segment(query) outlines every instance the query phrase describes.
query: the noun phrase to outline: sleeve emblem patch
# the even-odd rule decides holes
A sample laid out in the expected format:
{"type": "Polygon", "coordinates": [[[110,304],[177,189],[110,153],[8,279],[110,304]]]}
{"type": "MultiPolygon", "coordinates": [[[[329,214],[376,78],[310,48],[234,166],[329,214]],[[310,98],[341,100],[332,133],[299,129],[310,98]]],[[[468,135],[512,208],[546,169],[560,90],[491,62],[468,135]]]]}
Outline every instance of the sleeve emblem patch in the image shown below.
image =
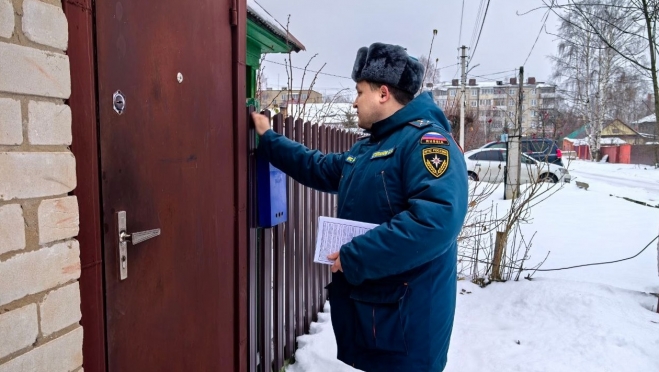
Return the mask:
{"type": "Polygon", "coordinates": [[[348,156],[345,161],[348,163],[352,164],[353,163],[356,161],[356,157],[352,156],[348,156]]]}
{"type": "Polygon", "coordinates": [[[422,136],[421,141],[420,139],[420,144],[446,145],[450,144],[446,137],[443,135],[437,132],[428,132],[422,136]]]}
{"type": "Polygon", "coordinates": [[[431,148],[427,148],[422,150],[422,156],[424,164],[426,168],[430,173],[430,174],[436,178],[438,178],[443,175],[446,171],[449,165],[449,151],[444,148],[440,148],[435,147],[431,148]]]}

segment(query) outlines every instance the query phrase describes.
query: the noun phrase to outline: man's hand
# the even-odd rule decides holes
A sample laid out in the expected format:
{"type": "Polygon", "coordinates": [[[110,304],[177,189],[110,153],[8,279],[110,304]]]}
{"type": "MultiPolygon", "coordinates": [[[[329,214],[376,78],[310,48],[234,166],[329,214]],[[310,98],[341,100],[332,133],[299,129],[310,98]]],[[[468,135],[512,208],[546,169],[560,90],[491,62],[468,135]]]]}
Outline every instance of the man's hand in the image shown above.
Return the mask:
{"type": "Polygon", "coordinates": [[[252,118],[254,122],[255,128],[258,135],[261,136],[268,130],[271,128],[270,124],[270,120],[264,115],[254,112],[252,113],[252,118]]]}
{"type": "Polygon", "coordinates": [[[335,252],[335,253],[328,255],[327,258],[331,260],[336,260],[331,268],[332,273],[337,273],[335,272],[339,271],[343,272],[340,259],[340,252],[335,252]]]}

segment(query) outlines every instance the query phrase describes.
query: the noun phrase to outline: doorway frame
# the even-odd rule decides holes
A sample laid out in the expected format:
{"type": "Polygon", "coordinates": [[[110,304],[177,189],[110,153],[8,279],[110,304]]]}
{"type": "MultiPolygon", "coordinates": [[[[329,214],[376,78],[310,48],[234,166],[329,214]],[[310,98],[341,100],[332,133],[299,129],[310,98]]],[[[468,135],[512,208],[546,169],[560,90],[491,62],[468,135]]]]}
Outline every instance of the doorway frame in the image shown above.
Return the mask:
{"type": "MultiPolygon", "coordinates": [[[[62,5],[68,23],[69,41],[67,53],[69,57],[71,81],[71,96],[67,101],[72,113],[72,131],[73,141],[71,149],[76,159],[77,188],[72,192],[78,199],[80,222],[79,234],[81,270],[80,285],[83,338],[83,366],[86,371],[103,372],[107,371],[106,323],[103,260],[100,159],[98,128],[98,108],[97,71],[96,50],[95,9],[93,0],[63,0],[62,5]]],[[[235,286],[233,291],[234,323],[238,325],[233,338],[236,348],[235,363],[239,371],[249,371],[248,358],[248,236],[249,232],[248,217],[248,159],[249,131],[245,107],[246,87],[245,75],[246,45],[246,0],[231,0],[231,7],[226,11],[232,30],[232,56],[231,71],[232,75],[233,121],[232,131],[234,154],[234,224],[235,228],[234,261],[235,286]]]]}

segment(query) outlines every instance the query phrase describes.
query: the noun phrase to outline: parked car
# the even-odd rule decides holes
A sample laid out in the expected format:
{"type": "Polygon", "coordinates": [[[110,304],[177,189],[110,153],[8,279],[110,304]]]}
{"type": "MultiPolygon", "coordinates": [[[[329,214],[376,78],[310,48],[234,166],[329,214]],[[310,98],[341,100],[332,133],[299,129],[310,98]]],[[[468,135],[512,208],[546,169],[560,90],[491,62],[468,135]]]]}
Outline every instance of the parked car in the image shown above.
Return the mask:
{"type": "MultiPolygon", "coordinates": [[[[557,144],[555,140],[544,138],[521,138],[521,152],[539,161],[563,166],[562,157],[562,152],[557,144]]],[[[495,148],[506,149],[507,143],[505,142],[497,141],[488,143],[480,148],[495,148]]]]}
{"type": "MultiPolygon", "coordinates": [[[[504,169],[506,162],[506,150],[497,148],[481,148],[466,152],[464,155],[467,166],[469,180],[496,183],[503,182],[504,178],[504,169]]],[[[560,181],[569,183],[571,180],[571,176],[567,170],[563,167],[552,163],[540,162],[525,154],[522,154],[521,162],[520,183],[543,182],[547,182],[556,183],[560,181]]]]}

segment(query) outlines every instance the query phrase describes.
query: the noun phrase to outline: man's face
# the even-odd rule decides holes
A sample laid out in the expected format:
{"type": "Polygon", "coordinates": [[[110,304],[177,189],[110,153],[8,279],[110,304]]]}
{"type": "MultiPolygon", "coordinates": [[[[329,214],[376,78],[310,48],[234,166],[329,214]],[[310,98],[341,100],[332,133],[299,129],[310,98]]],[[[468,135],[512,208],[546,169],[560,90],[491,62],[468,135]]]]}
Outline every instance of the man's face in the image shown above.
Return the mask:
{"type": "Polygon", "coordinates": [[[381,93],[380,89],[372,89],[370,84],[364,80],[356,84],[357,95],[352,107],[357,108],[358,123],[359,127],[365,129],[370,129],[375,122],[381,120],[381,93]]]}

